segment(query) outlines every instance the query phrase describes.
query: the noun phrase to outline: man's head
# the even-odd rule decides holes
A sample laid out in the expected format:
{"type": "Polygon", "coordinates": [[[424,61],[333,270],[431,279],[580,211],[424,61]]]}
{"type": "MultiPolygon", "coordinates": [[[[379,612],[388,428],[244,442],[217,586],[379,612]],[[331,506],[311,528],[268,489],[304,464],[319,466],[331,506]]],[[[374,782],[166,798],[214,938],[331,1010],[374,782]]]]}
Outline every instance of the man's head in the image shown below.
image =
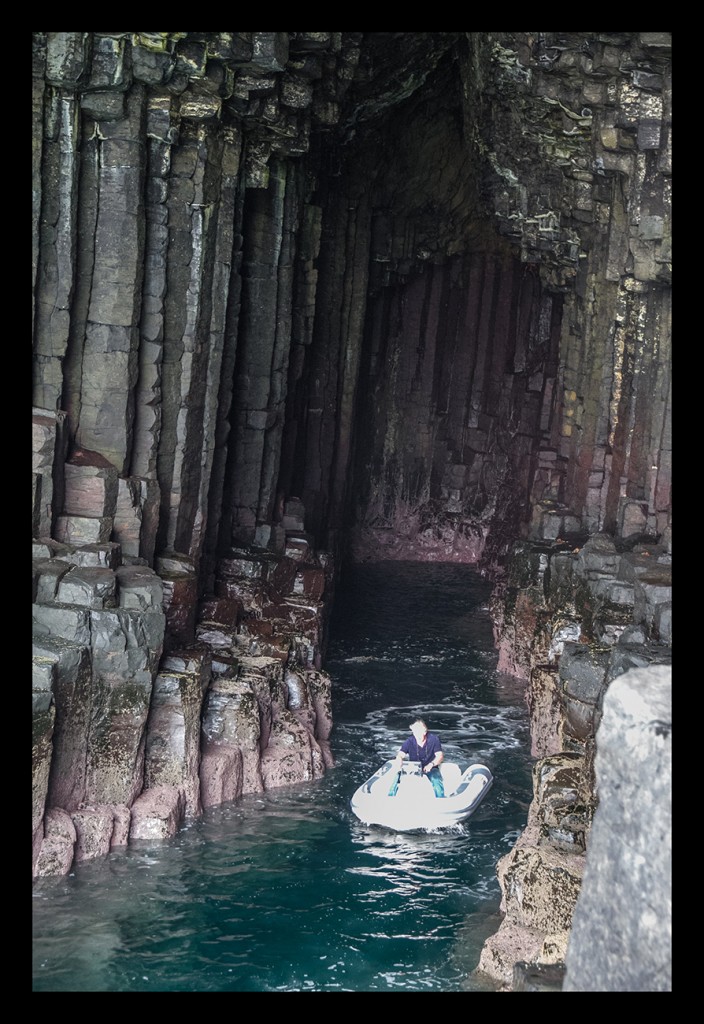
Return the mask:
{"type": "Polygon", "coordinates": [[[422,719],[418,718],[411,723],[410,730],[417,742],[422,742],[422,741],[427,733],[427,725],[422,719]]]}

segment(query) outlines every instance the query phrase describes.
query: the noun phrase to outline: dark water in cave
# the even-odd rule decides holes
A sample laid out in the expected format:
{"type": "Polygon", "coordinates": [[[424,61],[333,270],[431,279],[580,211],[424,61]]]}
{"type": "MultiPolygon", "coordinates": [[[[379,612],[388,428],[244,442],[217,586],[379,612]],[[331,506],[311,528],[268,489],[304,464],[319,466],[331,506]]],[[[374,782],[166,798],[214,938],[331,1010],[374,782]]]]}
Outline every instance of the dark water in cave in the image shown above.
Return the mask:
{"type": "Polygon", "coordinates": [[[389,563],[347,569],[335,599],[325,668],[333,678],[333,751],[337,765],[321,780],[246,798],[211,810],[163,844],[134,847],[79,866],[66,878],[39,880],[33,887],[33,992],[359,992],[480,991],[483,985],[471,979],[485,938],[498,928],[500,892],[494,867],[524,828],[531,791],[528,716],[520,684],[495,672],[496,658],[487,610],[488,584],[466,566],[389,563]],[[451,830],[432,833],[397,833],[359,822],[348,807],[352,792],[402,743],[414,715],[421,715],[441,738],[447,760],[484,762],[494,772],[494,786],[473,817],[451,830]]]}

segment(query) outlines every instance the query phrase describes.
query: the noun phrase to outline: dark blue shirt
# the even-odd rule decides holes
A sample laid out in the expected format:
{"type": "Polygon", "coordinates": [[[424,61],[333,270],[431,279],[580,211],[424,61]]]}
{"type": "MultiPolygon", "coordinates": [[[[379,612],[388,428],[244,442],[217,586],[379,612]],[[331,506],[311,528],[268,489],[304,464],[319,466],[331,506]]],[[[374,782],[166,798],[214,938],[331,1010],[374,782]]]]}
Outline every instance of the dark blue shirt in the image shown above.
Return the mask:
{"type": "Polygon", "coordinates": [[[412,736],[405,740],[400,749],[407,755],[411,761],[419,761],[422,767],[432,761],[436,754],[442,750],[441,742],[438,736],[427,732],[424,746],[419,746],[414,736],[412,736]]]}

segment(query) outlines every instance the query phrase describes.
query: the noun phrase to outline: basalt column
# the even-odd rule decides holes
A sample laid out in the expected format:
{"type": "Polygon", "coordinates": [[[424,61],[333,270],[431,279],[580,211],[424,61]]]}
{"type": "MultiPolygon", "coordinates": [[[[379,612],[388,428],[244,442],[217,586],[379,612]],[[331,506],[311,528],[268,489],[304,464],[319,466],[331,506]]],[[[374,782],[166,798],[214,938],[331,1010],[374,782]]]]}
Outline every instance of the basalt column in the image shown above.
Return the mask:
{"type": "Polygon", "coordinates": [[[439,265],[432,263],[405,284],[384,288],[369,306],[360,391],[360,441],[357,460],[359,525],[354,546],[358,557],[367,557],[381,544],[388,556],[477,561],[482,553],[486,526],[510,516],[515,530],[525,512],[534,472],[534,452],[540,441],[542,423],[549,423],[557,362],[561,299],[543,290],[537,273],[506,254],[477,253],[439,265]]]}
{"type": "Polygon", "coordinates": [[[257,523],[271,524],[274,507],[284,414],[292,324],[295,237],[300,225],[300,203],[295,170],[274,161],[268,176],[268,188],[247,189],[244,207],[244,238],[242,284],[242,302],[235,373],[230,466],[231,479],[232,537],[234,543],[246,544],[255,541],[257,523]]]}
{"type": "Polygon", "coordinates": [[[542,286],[565,298],[559,333],[558,362],[546,400],[537,463],[530,495],[531,515],[527,536],[547,539],[605,531],[627,540],[639,536],[658,537],[669,527],[671,474],[671,93],[670,38],[668,33],[506,33],[469,35],[470,60],[461,63],[464,120],[468,131],[479,130],[490,172],[485,179],[498,233],[519,249],[522,262],[540,269],[542,286]]]}
{"type": "Polygon", "coordinates": [[[185,121],[178,144],[171,152],[168,205],[168,242],[162,373],[163,394],[161,436],[157,465],[162,501],[157,548],[162,551],[177,551],[198,559],[203,544],[218,406],[218,391],[224,344],[224,323],[232,255],[233,186],[238,160],[237,140],[205,125],[185,121]]]}
{"type": "Polygon", "coordinates": [[[330,180],[324,173],[320,191],[325,207],[317,267],[316,312],[311,339],[297,379],[292,379],[287,418],[287,449],[292,455],[291,463],[282,463],[281,487],[284,492],[298,494],[303,500],[308,528],[315,536],[324,537],[329,548],[335,550],[344,521],[351,481],[350,475],[362,333],[365,312],[370,238],[370,209],[368,195],[359,179],[330,180]]]}

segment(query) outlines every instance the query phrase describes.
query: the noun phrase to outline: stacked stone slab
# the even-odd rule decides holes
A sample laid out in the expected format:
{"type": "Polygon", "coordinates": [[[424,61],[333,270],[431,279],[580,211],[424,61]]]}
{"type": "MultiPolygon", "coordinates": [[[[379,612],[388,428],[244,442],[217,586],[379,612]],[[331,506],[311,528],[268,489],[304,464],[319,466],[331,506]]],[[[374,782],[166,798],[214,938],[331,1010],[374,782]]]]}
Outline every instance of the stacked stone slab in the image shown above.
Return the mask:
{"type": "Polygon", "coordinates": [[[116,469],[98,454],[78,449],[66,464],[64,505],[56,520],[57,539],[35,540],[33,546],[33,875],[65,874],[72,865],[137,840],[158,841],[173,835],[185,820],[201,815],[203,808],[291,782],[319,778],[332,763],[329,742],[331,724],[330,679],[318,670],[329,559],[317,557],[309,538],[293,537],[290,557],[259,549],[241,549],[222,561],[218,575],[224,592],[198,601],[198,573],[191,557],[168,551],[157,557],[155,570],[138,556],[124,556],[114,527],[120,484],[116,469]],[[251,626],[264,620],[271,627],[261,632],[251,626]]]}
{"type": "Polygon", "coordinates": [[[152,569],[140,567],[140,580],[130,575],[130,567],[115,564],[115,546],[87,545],[88,550],[61,544],[49,559],[43,558],[34,566],[39,578],[33,613],[33,652],[35,664],[52,668],[51,693],[44,691],[34,729],[41,729],[42,764],[35,766],[35,777],[48,780],[35,799],[34,846],[33,873],[40,875],[70,870],[71,862],[104,854],[127,841],[129,834],[129,808],[143,787],[145,731],[154,677],[162,651],[165,622],[160,579],[152,569]],[[45,716],[53,710],[53,721],[45,716]]]}
{"type": "MultiPolygon", "coordinates": [[[[506,578],[492,596],[501,666],[526,679],[531,722],[532,752],[537,759],[533,773],[533,797],[526,827],[514,849],[498,865],[503,917],[498,931],[486,941],[477,969],[510,990],[521,990],[532,969],[552,969],[548,990],[561,989],[572,925],[581,896],[594,841],[604,843],[604,831],[593,833],[601,803],[614,801],[624,770],[608,754],[609,736],[616,735],[625,704],[616,694],[629,693],[644,719],[633,726],[633,736],[645,735],[652,686],[664,701],[671,684],[671,553],[668,536],[659,544],[617,542],[610,536],[596,533],[577,548],[561,537],[516,545],[506,578]],[[600,756],[611,759],[608,770],[594,771],[600,756]],[[615,717],[606,720],[610,700],[615,717]]],[[[667,828],[671,775],[666,764],[656,779],[645,771],[639,776],[642,798],[632,789],[633,805],[624,812],[633,829],[629,842],[635,847],[646,840],[655,803],[662,817],[656,888],[648,893],[626,880],[614,889],[631,902],[622,937],[625,961],[620,964],[586,954],[585,935],[594,933],[594,905],[585,891],[584,902],[590,921],[574,942],[572,990],[622,989],[624,977],[635,977],[647,991],[667,987],[669,919],[666,867],[671,838],[667,828]],[[637,921],[648,921],[651,901],[663,908],[662,932],[648,948],[658,962],[657,973],[649,981],[637,965],[646,946],[637,921]]],[[[624,871],[623,859],[613,851],[613,871],[624,871]]],[[[604,808],[603,816],[620,813],[604,808]]]]}

